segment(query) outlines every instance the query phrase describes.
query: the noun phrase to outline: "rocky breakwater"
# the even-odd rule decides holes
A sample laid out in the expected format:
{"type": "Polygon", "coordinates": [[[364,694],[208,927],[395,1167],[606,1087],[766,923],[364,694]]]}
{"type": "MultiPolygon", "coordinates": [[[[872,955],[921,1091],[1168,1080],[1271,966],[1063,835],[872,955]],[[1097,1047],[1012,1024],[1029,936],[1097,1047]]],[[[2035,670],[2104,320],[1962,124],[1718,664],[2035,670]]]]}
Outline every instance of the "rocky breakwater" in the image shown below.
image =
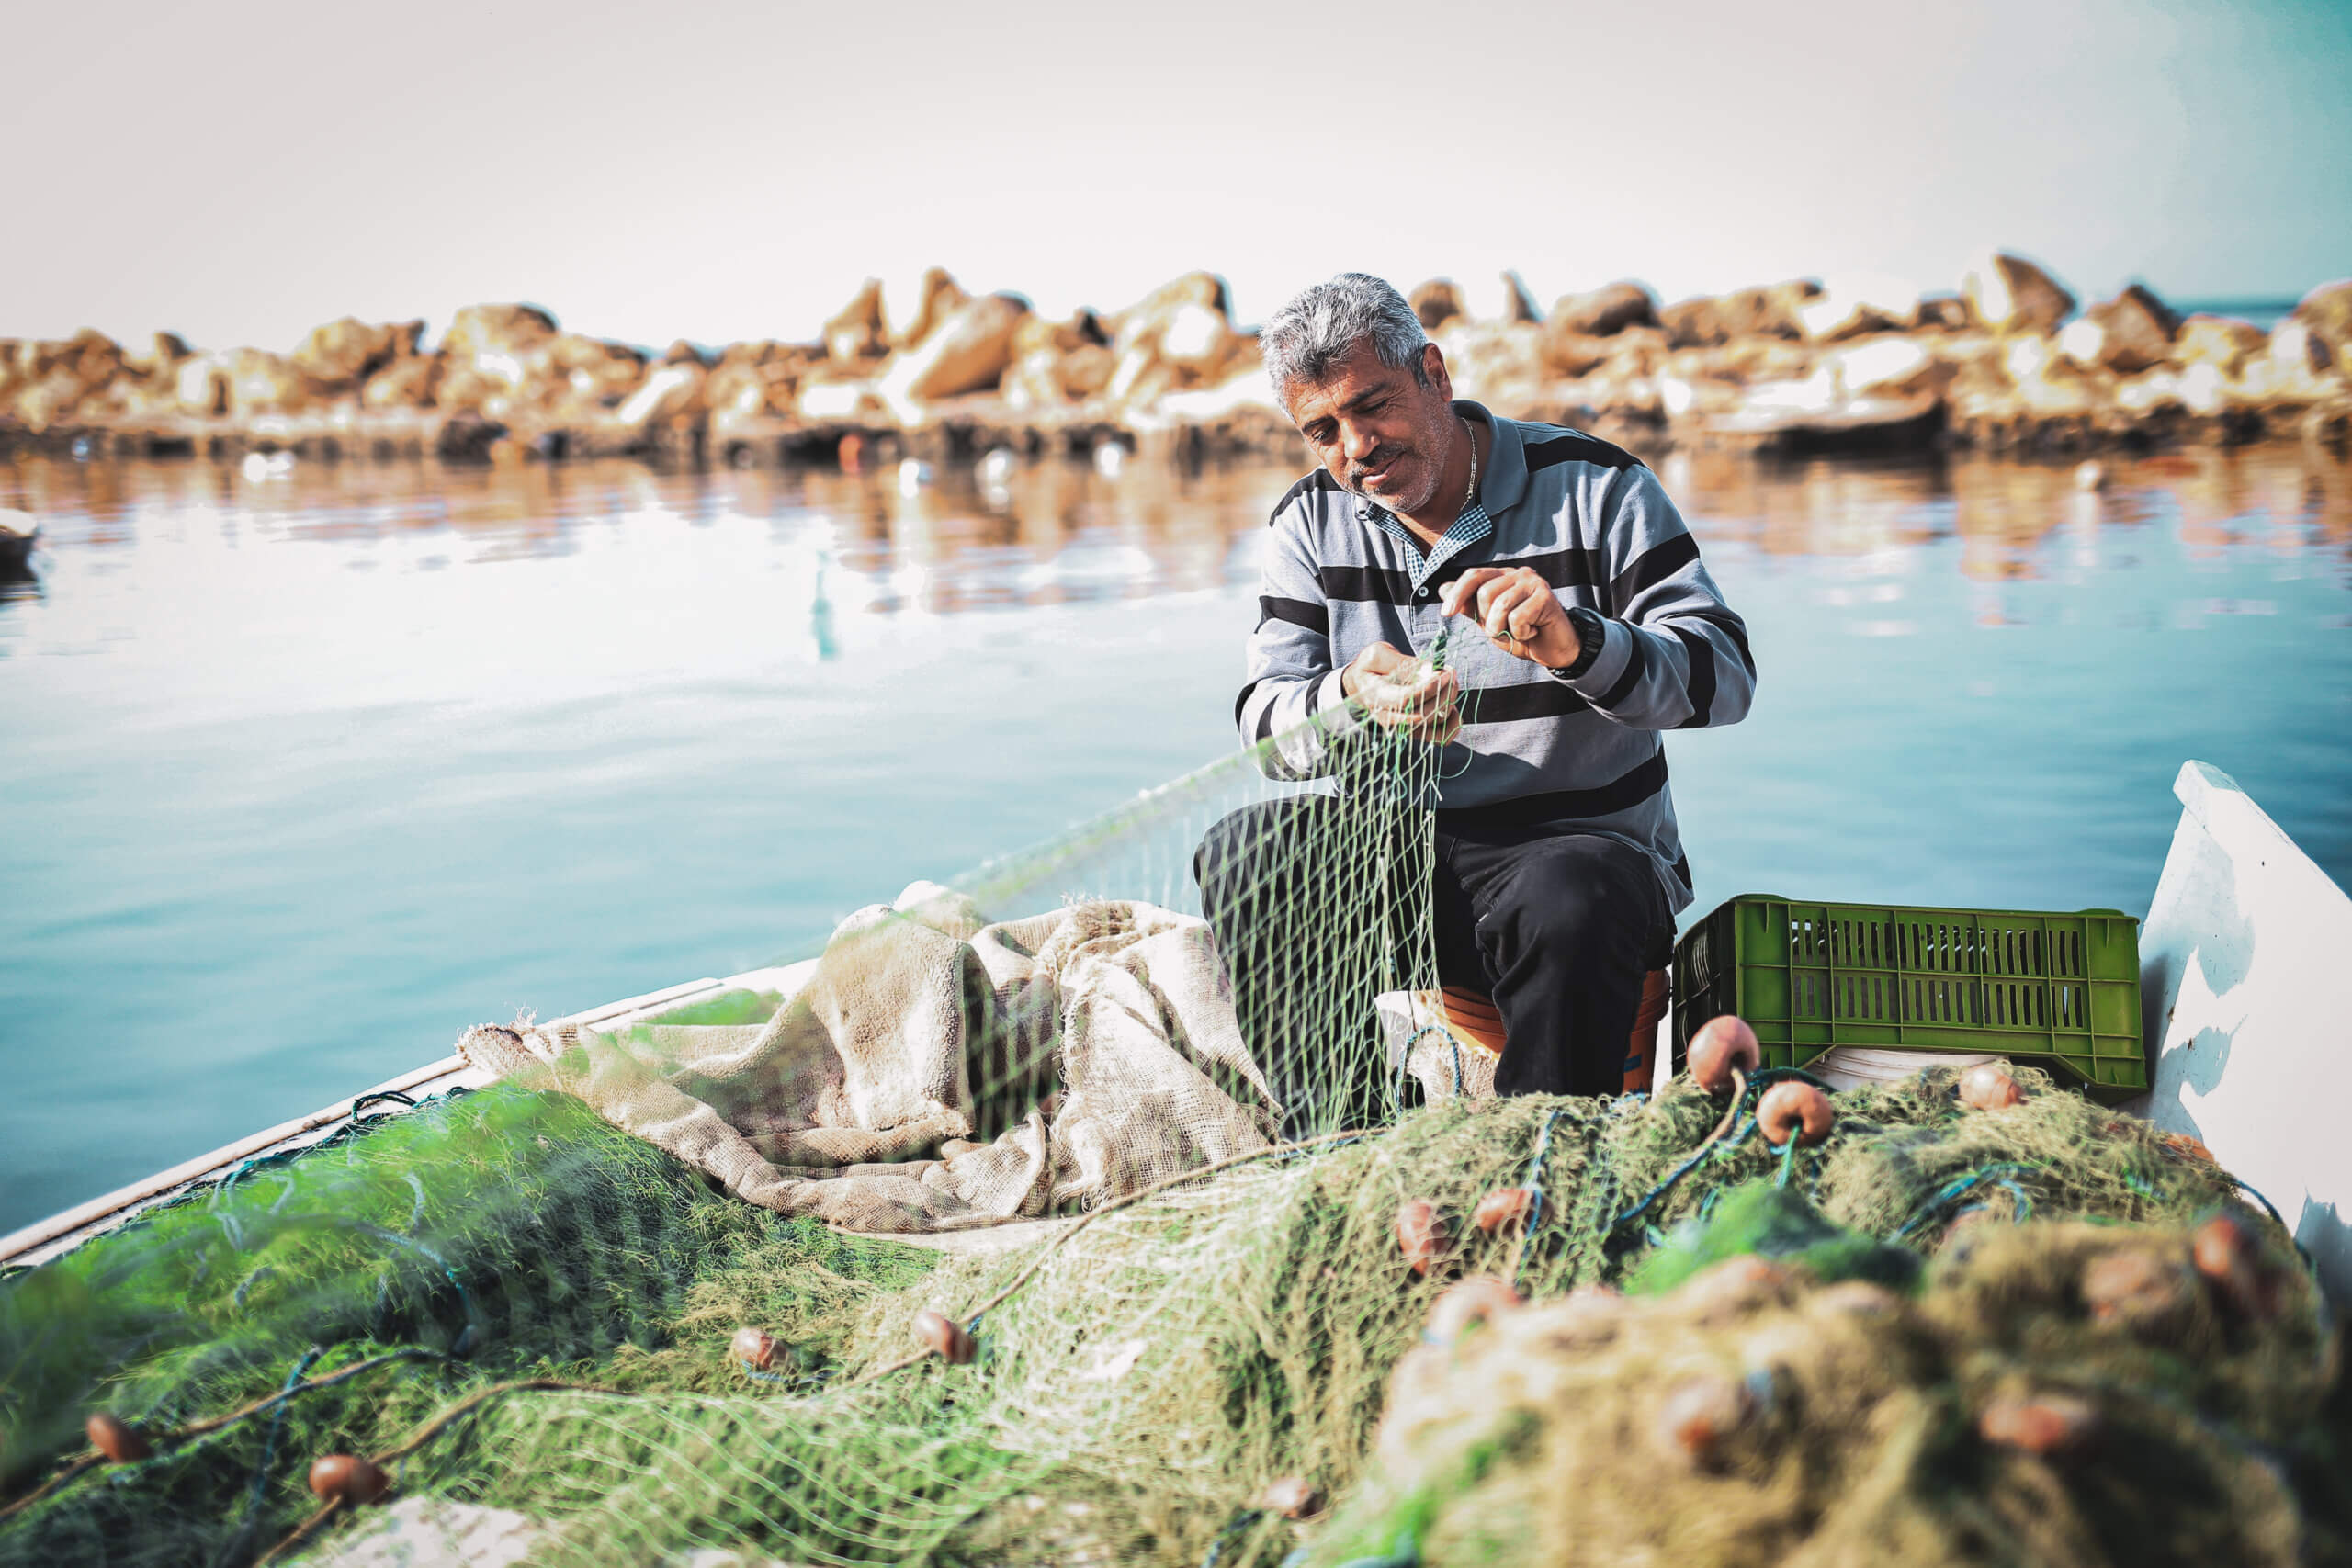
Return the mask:
{"type": "Polygon", "coordinates": [[[1508,411],[1593,430],[1641,450],[1730,446],[1826,450],[1948,446],[1998,451],[2079,451],[2109,446],[2235,443],[2265,435],[2309,434],[2342,446],[2352,428],[2352,279],[2321,286],[2272,330],[2230,317],[2180,314],[2141,285],[2078,311],[2075,296],[2031,261],[2001,253],[1984,257],[1950,294],[1914,294],[1795,281],[1666,304],[1631,281],[1562,299],[1539,321],[1513,278],[1504,320],[1470,321],[1450,284],[1426,284],[1411,297],[1431,335],[1444,347],[1463,393],[1508,411]]]}
{"type": "MultiPolygon", "coordinates": [[[[1185,274],[1122,310],[1047,319],[1016,294],[972,294],[934,268],[900,311],[870,281],[808,342],[749,341],[713,349],[681,341],[662,352],[567,331],[535,305],[481,305],[460,310],[431,348],[424,322],[328,322],[286,355],[251,348],[201,353],[169,333],[132,349],[90,331],[63,341],[0,340],[0,446],[29,444],[94,453],[292,449],[325,457],[424,453],[496,460],[623,455],[752,463],[849,451],[950,457],[992,448],[1084,451],[1109,440],[1189,451],[1293,450],[1295,439],[1266,385],[1254,333],[1237,323],[1227,285],[1214,274],[1185,274]]],[[[2276,327],[2177,310],[2143,286],[2079,310],[2074,295],[2030,260],[1993,254],[1940,295],[1794,281],[1668,303],[1633,281],[1563,297],[1546,313],[1511,274],[1499,316],[1476,320],[1446,279],[1416,288],[1411,302],[1452,364],[1460,391],[1510,414],[1560,421],[1654,453],[1679,446],[1835,449],[1934,445],[2056,451],[2306,434],[2341,445],[2352,431],[2352,280],[2321,286],[2276,327]]]]}
{"type": "Polygon", "coordinates": [[[878,283],[868,282],[810,343],[751,340],[714,350],[682,341],[661,352],[565,331],[549,312],[530,304],[480,305],[460,310],[431,349],[423,321],[375,324],[347,319],[319,327],[291,352],[198,352],[167,333],[135,351],[91,331],[64,341],[0,340],[0,446],[28,444],[90,454],[289,449],[323,457],[436,455],[497,460],[625,455],[752,462],[837,453],[847,436],[864,447],[946,456],[1009,444],[1032,451],[1168,434],[1214,448],[1256,447],[1294,437],[1265,390],[1254,334],[1236,327],[1225,282],[1204,272],[1181,276],[1124,310],[1046,320],[1014,294],[969,295],[943,270],[932,269],[904,320],[893,321],[878,283]]]}

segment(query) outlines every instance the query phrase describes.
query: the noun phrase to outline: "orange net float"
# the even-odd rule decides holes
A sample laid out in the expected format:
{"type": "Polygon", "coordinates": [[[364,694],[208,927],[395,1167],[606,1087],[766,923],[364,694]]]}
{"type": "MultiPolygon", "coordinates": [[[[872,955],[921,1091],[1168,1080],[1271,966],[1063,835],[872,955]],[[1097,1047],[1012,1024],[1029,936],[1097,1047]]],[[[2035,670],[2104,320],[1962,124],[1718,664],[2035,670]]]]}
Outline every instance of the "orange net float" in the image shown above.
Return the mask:
{"type": "Polygon", "coordinates": [[[1783,1081],[1773,1085],[1761,1096],[1757,1113],[1759,1128],[1768,1143],[1777,1148],[1788,1145],[1793,1136],[1802,1146],[1814,1146],[1826,1139],[1837,1120],[1830,1096],[1814,1085],[1799,1081],[1783,1081]]]}
{"type": "Polygon", "coordinates": [[[1736,1016],[1725,1014],[1708,1021],[1691,1039],[1687,1051],[1688,1068],[1698,1088],[1713,1096],[1736,1088],[1741,1074],[1753,1075],[1761,1066],[1761,1047],[1751,1027],[1736,1016]]]}
{"type": "Polygon", "coordinates": [[[1524,1187],[1505,1187],[1492,1190],[1483,1195],[1474,1210],[1473,1222],[1481,1232],[1495,1234],[1511,1224],[1523,1223],[1532,1208],[1534,1194],[1531,1189],[1524,1187]]]}
{"type": "Polygon", "coordinates": [[[1432,1202],[1422,1199],[1412,1199],[1399,1205],[1395,1226],[1400,1249],[1416,1275],[1426,1277],[1442,1263],[1452,1251],[1453,1240],[1449,1224],[1432,1202]]]}
{"type": "Polygon", "coordinates": [[[346,1454],[328,1454],[315,1461],[308,1474],[309,1488],[322,1500],[356,1506],[374,1502],[390,1489],[390,1476],[381,1468],[363,1457],[346,1454]]]}
{"type": "Polygon", "coordinates": [[[915,1334],[935,1355],[952,1365],[970,1364],[975,1355],[975,1344],[970,1334],[963,1325],[933,1309],[923,1309],[915,1314],[912,1326],[915,1334]]]}
{"type": "Polygon", "coordinates": [[[151,1457],[153,1446],[138,1429],[109,1413],[101,1412],[90,1416],[85,1424],[85,1432],[95,1449],[111,1463],[130,1463],[151,1457]]]}

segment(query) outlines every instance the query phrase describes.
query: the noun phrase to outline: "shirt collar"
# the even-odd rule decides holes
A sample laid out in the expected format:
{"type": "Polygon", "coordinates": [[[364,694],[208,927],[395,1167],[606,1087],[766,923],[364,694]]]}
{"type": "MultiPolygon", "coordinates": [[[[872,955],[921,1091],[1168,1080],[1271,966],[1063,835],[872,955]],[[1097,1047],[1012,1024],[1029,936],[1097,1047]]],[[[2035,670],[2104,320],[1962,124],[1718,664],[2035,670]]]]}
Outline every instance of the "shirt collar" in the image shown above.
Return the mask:
{"type": "MultiPolygon", "coordinates": [[[[1417,590],[1463,549],[1495,534],[1495,525],[1487,503],[1505,508],[1518,499],[1527,484],[1524,455],[1515,429],[1508,430],[1480,404],[1458,400],[1451,405],[1457,414],[1487,424],[1491,434],[1488,456],[1480,465],[1477,488],[1453,523],[1420,559],[1413,574],[1412,584],[1417,590]],[[1504,462],[1506,438],[1509,442],[1508,470],[1504,462]]],[[[1419,552],[1421,545],[1401,520],[1378,504],[1359,496],[1356,506],[1356,517],[1419,552]]]]}

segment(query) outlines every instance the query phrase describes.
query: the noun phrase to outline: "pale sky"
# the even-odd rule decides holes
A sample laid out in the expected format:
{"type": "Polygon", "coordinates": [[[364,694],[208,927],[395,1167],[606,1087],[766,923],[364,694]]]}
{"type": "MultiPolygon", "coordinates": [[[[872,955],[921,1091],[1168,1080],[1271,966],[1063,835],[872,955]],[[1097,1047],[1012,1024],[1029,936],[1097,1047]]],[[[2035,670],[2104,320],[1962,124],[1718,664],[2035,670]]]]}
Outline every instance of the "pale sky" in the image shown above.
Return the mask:
{"type": "Polygon", "coordinates": [[[1250,321],[1306,283],[1352,267],[1411,284],[1443,273],[1490,302],[1502,267],[1520,268],[1540,299],[1628,276],[1675,298],[1797,276],[1874,275],[1943,288],[1989,243],[2031,254],[2086,295],[2140,277],[2171,297],[2290,296],[2352,270],[2352,11],[2343,0],[2045,0],[1470,5],[1010,5],[605,4],[605,0],[405,0],[392,7],[228,0],[202,6],[14,0],[0,133],[11,153],[0,231],[0,335],[60,335],[88,324],[130,341],[168,327],[203,346],[291,347],[311,325],[344,314],[445,322],[465,302],[528,299],[580,331],[644,342],[808,336],[870,274],[899,285],[935,262],[974,288],[1023,291],[1046,310],[1117,306],[1183,269],[1222,271],[1250,321]]]}

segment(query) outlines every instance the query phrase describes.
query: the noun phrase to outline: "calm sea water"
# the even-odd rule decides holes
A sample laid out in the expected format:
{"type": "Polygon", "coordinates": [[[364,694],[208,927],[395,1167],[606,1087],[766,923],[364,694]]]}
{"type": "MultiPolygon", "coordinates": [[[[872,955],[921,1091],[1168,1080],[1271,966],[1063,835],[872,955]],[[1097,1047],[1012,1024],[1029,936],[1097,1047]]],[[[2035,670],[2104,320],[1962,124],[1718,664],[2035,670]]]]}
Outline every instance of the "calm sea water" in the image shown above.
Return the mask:
{"type": "MultiPolygon", "coordinates": [[[[0,467],[0,502],[40,515],[39,580],[0,592],[0,1230],[11,1227],[439,1055],[468,1023],[542,1015],[811,951],[842,912],[1035,840],[1227,750],[1264,517],[1291,471],[1026,467],[1004,475],[656,474],[625,464],[499,470],[275,463],[87,466],[38,460],[0,467]]],[[[2144,912],[2177,812],[2169,784],[2189,756],[2232,772],[2340,883],[2352,879],[2352,474],[2327,455],[2293,448],[2111,462],[2104,491],[2078,491],[2070,468],[1984,464],[1765,468],[1732,459],[1662,464],[1732,602],[1749,618],[1763,682],[1747,724],[1668,742],[1702,910],[1733,893],[2144,912]]]]}

